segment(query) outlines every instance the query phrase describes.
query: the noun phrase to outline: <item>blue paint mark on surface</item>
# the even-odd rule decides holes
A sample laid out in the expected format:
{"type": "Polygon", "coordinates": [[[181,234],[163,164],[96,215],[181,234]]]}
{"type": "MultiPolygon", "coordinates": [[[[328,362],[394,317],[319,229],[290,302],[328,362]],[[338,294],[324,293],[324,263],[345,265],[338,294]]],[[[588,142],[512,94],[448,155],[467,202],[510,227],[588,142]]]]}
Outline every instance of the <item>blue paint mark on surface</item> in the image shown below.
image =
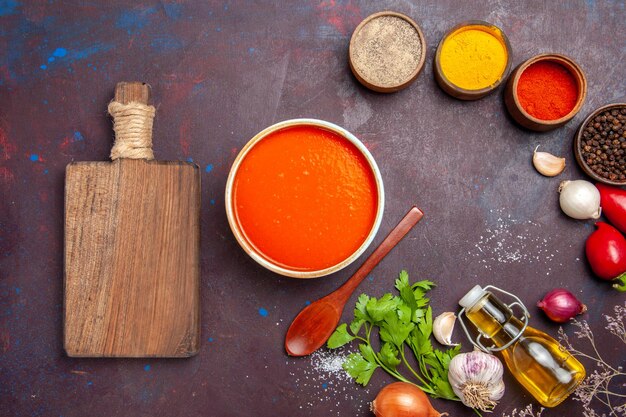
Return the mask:
{"type": "Polygon", "coordinates": [[[45,174],[48,174],[49,173],[48,169],[46,169],[42,172],[45,174]]]}
{"type": "Polygon", "coordinates": [[[15,287],[15,292],[18,296],[21,292],[21,288],[19,287],[15,287]]]}
{"type": "Polygon", "coordinates": [[[327,383],[323,383],[322,386],[323,389],[327,389],[328,388],[328,384],[327,383]]]}
{"type": "Polygon", "coordinates": [[[94,54],[105,52],[113,48],[113,45],[110,44],[98,43],[80,50],[73,51],[69,54],[68,59],[69,57],[71,62],[84,59],[94,54]]]}
{"type": "Polygon", "coordinates": [[[42,99],[42,103],[45,105],[49,104],[48,103],[48,100],[44,99],[43,101],[42,99]]]}
{"type": "Polygon", "coordinates": [[[212,342],[215,340],[211,337],[209,337],[208,340],[208,342],[212,342]]]}
{"type": "Polygon", "coordinates": [[[129,35],[136,33],[148,24],[150,19],[150,15],[154,14],[157,10],[153,7],[151,8],[143,9],[127,10],[123,11],[119,17],[116,22],[116,27],[121,29],[125,29],[129,35]]]}
{"type": "Polygon", "coordinates": [[[263,317],[267,317],[269,313],[268,312],[265,308],[259,308],[258,313],[263,317]]]}
{"type": "Polygon", "coordinates": [[[307,306],[311,304],[311,303],[308,299],[306,302],[305,300],[305,305],[307,305],[307,306]]]}
{"type": "Polygon", "coordinates": [[[199,82],[195,84],[194,85],[192,91],[193,93],[197,93],[199,91],[203,89],[203,85],[204,81],[200,82],[199,82]]]}
{"type": "Polygon", "coordinates": [[[251,47],[249,49],[248,47],[248,51],[251,55],[252,54],[257,50],[255,48],[251,47]]]}
{"type": "Polygon", "coordinates": [[[19,2],[12,0],[0,0],[0,16],[5,16],[13,14],[17,11],[15,10],[20,4],[19,2]]]}
{"type": "Polygon", "coordinates": [[[374,281],[374,277],[373,276],[369,276],[368,279],[371,283],[372,282],[374,281]]]}
{"type": "Polygon", "coordinates": [[[151,366],[150,364],[146,364],[144,367],[144,371],[149,371],[151,370],[151,366]]]}
{"type": "Polygon", "coordinates": [[[151,401],[153,395],[152,394],[148,389],[144,388],[143,388],[140,393],[139,396],[140,400],[145,403],[147,403],[151,401]]]}
{"type": "Polygon", "coordinates": [[[80,131],[75,131],[73,137],[75,141],[83,141],[84,139],[84,138],[80,131]]]}
{"type": "Polygon", "coordinates": [[[67,50],[64,48],[58,48],[52,53],[53,57],[59,57],[57,58],[65,57],[67,54],[67,50]]]}
{"type": "Polygon", "coordinates": [[[226,12],[229,8],[227,4],[225,4],[223,8],[224,8],[224,9],[226,12]]]}
{"type": "Polygon", "coordinates": [[[30,160],[33,161],[38,161],[39,159],[39,158],[38,154],[31,154],[30,156],[30,160]]]}
{"type": "Polygon", "coordinates": [[[88,381],[87,384],[87,386],[92,386],[93,384],[93,382],[92,381],[88,381]]]}
{"type": "Polygon", "coordinates": [[[217,27],[216,30],[217,32],[221,32],[222,28],[221,30],[221,27],[217,27]]]}
{"type": "Polygon", "coordinates": [[[193,163],[193,158],[189,157],[187,158],[187,162],[193,163]]]}
{"type": "MultiPolygon", "coordinates": [[[[48,63],[58,62],[62,58],[67,64],[71,64],[79,60],[85,59],[92,55],[103,52],[105,52],[113,48],[112,44],[97,43],[82,49],[68,51],[66,48],[57,48],[47,60],[48,63]]],[[[90,63],[87,67],[92,67],[93,70],[97,70],[96,66],[90,63]]],[[[40,66],[41,69],[48,69],[46,64],[40,66]]],[[[73,72],[72,67],[67,67],[68,72],[73,72]]]]}
{"type": "Polygon", "coordinates": [[[210,202],[211,205],[215,205],[215,199],[211,199],[210,202]]]}
{"type": "Polygon", "coordinates": [[[175,20],[181,17],[182,11],[182,5],[174,3],[170,3],[172,4],[163,4],[163,7],[165,11],[165,14],[171,19],[175,20]]]}
{"type": "Polygon", "coordinates": [[[213,164],[208,164],[205,169],[206,172],[209,173],[213,170],[213,164]]]}
{"type": "Polygon", "coordinates": [[[183,47],[183,43],[178,39],[174,37],[168,36],[161,36],[154,39],[150,44],[151,47],[156,50],[161,51],[175,50],[179,49],[183,47]]]}

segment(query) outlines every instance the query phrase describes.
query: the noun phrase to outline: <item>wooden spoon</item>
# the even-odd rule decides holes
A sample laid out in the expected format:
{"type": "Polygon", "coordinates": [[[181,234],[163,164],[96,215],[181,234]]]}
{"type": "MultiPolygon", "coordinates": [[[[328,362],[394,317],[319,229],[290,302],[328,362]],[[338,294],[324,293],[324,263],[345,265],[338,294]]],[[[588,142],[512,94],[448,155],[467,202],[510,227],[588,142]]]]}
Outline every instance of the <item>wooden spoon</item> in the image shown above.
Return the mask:
{"type": "Polygon", "coordinates": [[[414,205],[398,224],[348,281],[335,291],[304,308],[295,318],[287,332],[285,340],[285,349],[290,356],[306,356],[320,348],[329,338],[337,326],[346,303],[354,291],[362,281],[374,268],[405,236],[423,217],[423,212],[414,205]]]}

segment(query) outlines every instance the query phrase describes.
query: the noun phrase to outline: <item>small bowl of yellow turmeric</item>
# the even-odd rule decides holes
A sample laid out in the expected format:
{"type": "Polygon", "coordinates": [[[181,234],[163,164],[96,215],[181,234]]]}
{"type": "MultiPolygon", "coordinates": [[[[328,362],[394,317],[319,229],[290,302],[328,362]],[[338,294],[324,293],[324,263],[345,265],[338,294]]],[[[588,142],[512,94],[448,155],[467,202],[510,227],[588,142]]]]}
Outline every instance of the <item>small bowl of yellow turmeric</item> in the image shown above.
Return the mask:
{"type": "Polygon", "coordinates": [[[512,52],[508,39],[500,28],[487,22],[475,20],[461,23],[455,26],[444,35],[438,46],[434,62],[434,69],[435,77],[440,87],[447,93],[454,97],[464,100],[475,100],[483,97],[497,88],[506,77],[511,67],[512,52]]]}

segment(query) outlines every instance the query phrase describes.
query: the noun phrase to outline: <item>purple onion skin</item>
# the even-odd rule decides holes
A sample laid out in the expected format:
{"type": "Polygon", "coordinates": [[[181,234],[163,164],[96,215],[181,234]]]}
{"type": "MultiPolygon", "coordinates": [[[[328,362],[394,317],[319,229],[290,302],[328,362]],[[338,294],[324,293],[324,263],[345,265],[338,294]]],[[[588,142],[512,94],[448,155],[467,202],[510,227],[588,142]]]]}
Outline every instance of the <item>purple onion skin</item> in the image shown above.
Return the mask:
{"type": "Polygon", "coordinates": [[[543,310],[551,320],[560,323],[564,323],[570,320],[578,314],[582,314],[587,311],[587,307],[576,298],[572,293],[565,289],[561,288],[556,288],[547,293],[542,300],[537,303],[537,307],[543,310]]]}

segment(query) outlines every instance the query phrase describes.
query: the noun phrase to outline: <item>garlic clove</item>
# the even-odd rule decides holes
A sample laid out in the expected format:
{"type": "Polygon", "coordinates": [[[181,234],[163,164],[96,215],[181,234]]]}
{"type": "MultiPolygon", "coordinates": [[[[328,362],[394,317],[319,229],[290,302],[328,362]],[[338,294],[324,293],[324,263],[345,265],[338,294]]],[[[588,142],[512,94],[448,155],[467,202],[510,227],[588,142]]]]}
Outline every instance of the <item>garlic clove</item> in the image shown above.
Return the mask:
{"type": "Polygon", "coordinates": [[[456,319],[456,315],[452,312],[444,312],[435,318],[433,325],[433,334],[436,340],[443,345],[450,346],[455,346],[459,343],[452,343],[451,338],[455,323],[456,319]]]}
{"type": "Polygon", "coordinates": [[[558,157],[551,154],[547,152],[538,152],[539,144],[535,149],[533,155],[533,164],[536,170],[541,174],[545,176],[552,177],[557,175],[561,173],[565,168],[566,162],[565,158],[558,157]]]}

